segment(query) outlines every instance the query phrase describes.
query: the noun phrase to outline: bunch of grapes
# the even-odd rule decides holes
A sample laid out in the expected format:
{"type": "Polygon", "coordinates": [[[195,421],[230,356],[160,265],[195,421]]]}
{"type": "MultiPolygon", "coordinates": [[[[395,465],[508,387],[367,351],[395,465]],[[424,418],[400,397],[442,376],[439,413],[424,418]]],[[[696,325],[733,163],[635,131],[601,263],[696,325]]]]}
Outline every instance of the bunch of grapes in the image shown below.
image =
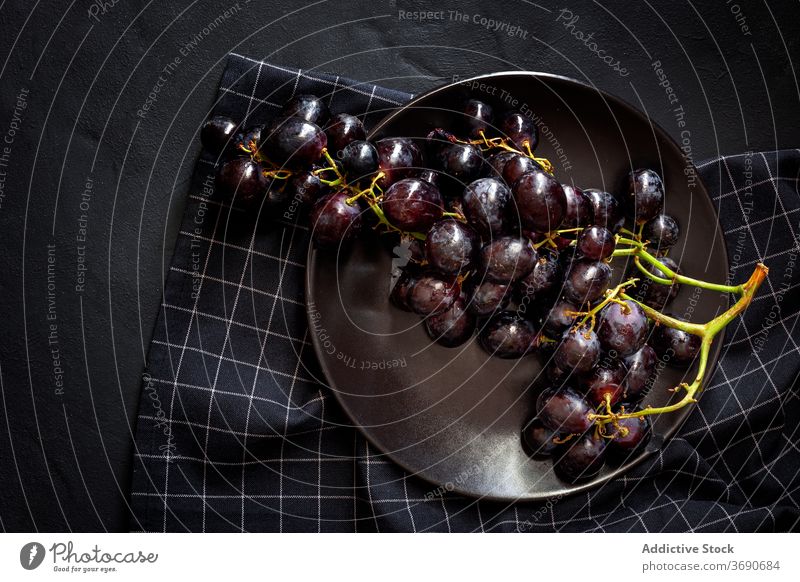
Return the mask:
{"type": "Polygon", "coordinates": [[[463,104],[458,128],[433,128],[424,140],[390,136],[370,143],[358,118],[345,114],[332,116],[321,100],[305,94],[291,100],[270,126],[241,128],[232,120],[218,116],[208,121],[201,132],[204,146],[220,158],[216,183],[221,194],[244,205],[277,213],[291,200],[308,210],[313,242],[319,248],[341,249],[366,231],[377,231],[410,248],[410,260],[398,275],[389,299],[398,308],[420,315],[430,339],[443,346],[458,347],[477,334],[480,346],[495,358],[519,358],[538,352],[545,363],[546,384],[531,387],[538,392],[535,417],[522,429],[522,439],[532,456],[553,458],[556,475],[571,483],[594,477],[607,460],[617,462],[642,449],[651,433],[650,414],[672,411],[696,400],[714,335],[747,306],[768,271],[760,264],[749,281],[739,286],[718,285],[687,277],[667,254],[681,236],[677,220],[663,212],[664,186],[661,177],[651,169],[633,170],[618,194],[560,183],[549,160],[535,156],[539,131],[528,117],[512,110],[495,119],[491,105],[472,99],[463,104]],[[704,324],[691,323],[663,313],[684,283],[740,296],[730,311],[704,324]],[[696,381],[677,387],[686,393],[680,402],[658,409],[639,405],[651,385],[658,360],[686,367],[699,358],[696,381]],[[624,258],[630,267],[623,283],[611,286],[613,259],[624,258]]]}

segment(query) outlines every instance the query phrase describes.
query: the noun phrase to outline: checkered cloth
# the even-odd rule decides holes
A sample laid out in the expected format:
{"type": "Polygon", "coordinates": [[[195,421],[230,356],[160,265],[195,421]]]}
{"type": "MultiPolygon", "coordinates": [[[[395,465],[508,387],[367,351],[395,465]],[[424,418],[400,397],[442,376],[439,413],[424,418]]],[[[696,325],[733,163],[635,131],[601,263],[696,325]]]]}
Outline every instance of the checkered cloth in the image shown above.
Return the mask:
{"type": "MultiPolygon", "coordinates": [[[[660,452],[624,476],[584,494],[536,503],[511,504],[430,493],[435,487],[405,472],[370,446],[344,415],[331,392],[313,379],[322,377],[309,340],[304,302],[304,281],[308,228],[290,223],[263,232],[236,228],[236,212],[221,204],[213,192],[213,161],[206,152],[198,162],[149,353],[138,418],[132,498],[134,530],[157,531],[658,531],[784,531],[798,528],[800,496],[797,381],[800,364],[797,323],[800,304],[800,264],[798,260],[800,154],[800,150],[730,156],[699,165],[722,219],[735,280],[745,280],[758,260],[770,264],[770,276],[747,313],[728,327],[726,347],[712,381],[682,430],[660,452]]],[[[313,93],[325,98],[333,111],[364,115],[368,125],[411,96],[327,75],[310,74],[232,55],[225,71],[214,113],[263,123],[294,93],[313,93]]]]}

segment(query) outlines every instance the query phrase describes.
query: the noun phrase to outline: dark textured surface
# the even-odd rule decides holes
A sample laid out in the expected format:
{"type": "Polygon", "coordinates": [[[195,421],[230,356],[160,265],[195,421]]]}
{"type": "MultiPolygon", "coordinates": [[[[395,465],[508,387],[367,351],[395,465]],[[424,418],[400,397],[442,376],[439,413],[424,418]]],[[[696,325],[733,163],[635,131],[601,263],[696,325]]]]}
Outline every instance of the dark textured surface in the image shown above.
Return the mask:
{"type": "Polygon", "coordinates": [[[0,214],[3,235],[0,361],[2,381],[1,471],[0,525],[7,530],[126,530],[132,432],[145,356],[193,165],[199,151],[196,132],[211,106],[226,54],[232,51],[308,69],[318,68],[416,93],[449,78],[514,68],[553,72],[587,80],[638,105],[681,142],[683,130],[696,160],[737,152],[796,146],[798,88],[793,60],[798,58],[797,7],[792,3],[741,3],[751,35],[745,35],[726,3],[709,6],[664,2],[639,5],[572,2],[568,7],[579,19],[570,30],[556,20],[562,4],[457,2],[445,7],[444,20],[419,23],[398,18],[398,10],[419,10],[423,2],[285,3],[174,2],[167,4],[122,1],[91,18],[83,5],[47,1],[36,4],[6,1],[0,10],[4,33],[0,39],[0,134],[19,124],[9,151],[0,214]],[[59,357],[64,373],[64,394],[56,394],[48,335],[48,244],[55,244],[53,276],[59,357]],[[571,34],[595,31],[598,48],[620,60],[630,74],[623,79],[571,34]],[[527,39],[491,31],[470,20],[475,13],[523,27],[527,39]],[[86,213],[85,291],[76,292],[80,219],[86,213]],[[679,101],[671,106],[651,63],[658,59],[679,101]],[[80,210],[81,198],[90,177],[92,185],[88,211],[80,210]],[[457,6],[471,22],[449,20],[448,10],[457,6]],[[26,105],[13,120],[18,94],[26,91],[26,105]],[[673,109],[683,106],[685,127],[679,127],[673,109]],[[154,100],[147,97],[163,77],[154,100]],[[232,5],[233,15],[218,19],[232,5]],[[150,110],[137,115],[150,99],[150,110]]]}

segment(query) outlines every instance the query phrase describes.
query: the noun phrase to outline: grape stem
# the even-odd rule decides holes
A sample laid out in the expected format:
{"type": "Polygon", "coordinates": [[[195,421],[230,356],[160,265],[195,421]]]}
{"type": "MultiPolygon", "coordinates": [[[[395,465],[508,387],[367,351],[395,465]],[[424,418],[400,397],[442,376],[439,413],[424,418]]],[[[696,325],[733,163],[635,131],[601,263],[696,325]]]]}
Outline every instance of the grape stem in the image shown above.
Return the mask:
{"type": "Polygon", "coordinates": [[[682,383],[673,389],[674,392],[685,391],[682,399],[670,405],[659,407],[649,406],[639,411],[614,413],[608,405],[604,413],[590,413],[589,418],[601,426],[610,423],[617,423],[620,419],[641,417],[649,415],[673,412],[697,401],[695,397],[701,388],[708,364],[708,360],[713,342],[718,333],[749,306],[768,273],[769,269],[762,263],[758,263],[748,281],[736,287],[718,286],[736,290],[741,296],[728,310],[704,324],[698,324],[682,321],[663,314],[622,293],[621,298],[636,302],[644,311],[647,316],[655,321],[657,325],[666,325],[700,337],[701,343],[697,372],[694,380],[690,383],[682,383]]]}

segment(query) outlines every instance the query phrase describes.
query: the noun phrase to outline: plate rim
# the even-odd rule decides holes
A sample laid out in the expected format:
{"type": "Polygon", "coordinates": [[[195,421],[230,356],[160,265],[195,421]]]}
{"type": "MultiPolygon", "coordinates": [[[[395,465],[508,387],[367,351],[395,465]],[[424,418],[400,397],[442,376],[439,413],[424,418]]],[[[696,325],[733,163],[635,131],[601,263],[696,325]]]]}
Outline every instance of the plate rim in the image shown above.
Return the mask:
{"type": "MultiPolygon", "coordinates": [[[[682,151],[672,136],[654,119],[625,100],[589,83],[559,74],[537,71],[517,70],[496,72],[474,76],[437,86],[412,97],[409,101],[381,118],[369,132],[366,139],[371,140],[389,123],[404,111],[413,107],[420,101],[440,92],[477,80],[513,76],[556,79],[581,86],[599,94],[603,100],[614,102],[645,121],[653,127],[656,134],[660,134],[677,153],[682,151]]],[[[488,494],[480,495],[452,483],[447,491],[474,499],[514,503],[544,501],[556,497],[570,496],[597,488],[631,470],[662,449],[684,425],[694,408],[689,406],[678,412],[676,422],[664,432],[657,447],[648,446],[635,458],[594,479],[543,493],[532,493],[515,497],[488,494]]],[[[446,486],[411,468],[392,453],[387,453],[361,425],[357,423],[331,376],[320,339],[314,334],[310,334],[316,358],[330,390],[354,427],[377,450],[412,476],[438,487],[446,486]]],[[[730,268],[730,260],[719,215],[703,179],[693,161],[687,163],[693,170],[702,191],[702,203],[708,206],[715,217],[715,236],[719,235],[725,265],[730,268]]],[[[314,303],[312,294],[314,265],[319,253],[309,239],[306,261],[305,288],[304,294],[306,317],[310,329],[313,325],[312,312],[309,305],[314,303]]],[[[711,354],[712,364],[708,366],[703,379],[703,386],[707,384],[716,372],[727,331],[724,327],[715,339],[711,354]]],[[[698,401],[703,395],[705,390],[701,390],[697,396],[698,401]]],[[[726,300],[730,307],[730,294],[726,300]]]]}

